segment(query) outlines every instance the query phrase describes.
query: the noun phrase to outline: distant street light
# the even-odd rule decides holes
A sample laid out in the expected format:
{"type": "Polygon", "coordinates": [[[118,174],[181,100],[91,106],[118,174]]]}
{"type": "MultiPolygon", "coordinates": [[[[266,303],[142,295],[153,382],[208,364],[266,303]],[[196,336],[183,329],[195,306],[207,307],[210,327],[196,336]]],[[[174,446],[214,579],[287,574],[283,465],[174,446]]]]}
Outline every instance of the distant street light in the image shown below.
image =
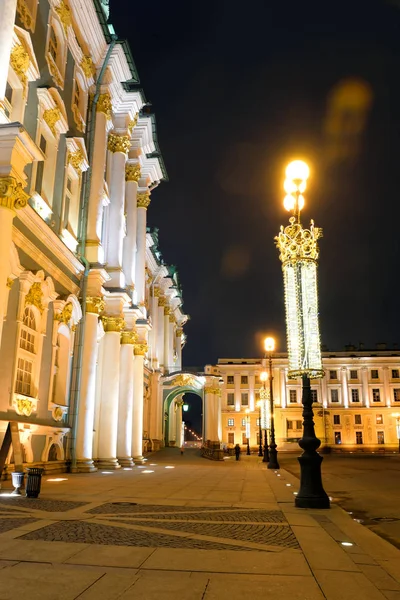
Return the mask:
{"type": "Polygon", "coordinates": [[[277,454],[277,446],[275,440],[274,413],[273,384],[272,359],[272,353],[275,347],[275,340],[271,337],[267,337],[264,341],[264,345],[265,351],[268,357],[269,363],[269,372],[270,402],[270,437],[269,456],[268,469],[279,469],[280,467],[278,461],[277,454]]]}
{"type": "Polygon", "coordinates": [[[397,413],[392,413],[392,415],[390,415],[396,419],[396,430],[398,442],[399,450],[399,454],[400,452],[400,413],[396,412],[397,413]]]}
{"type": "Polygon", "coordinates": [[[289,379],[302,378],[303,434],[299,444],[303,451],[302,456],[298,458],[301,471],[300,489],[295,500],[295,506],[302,508],[330,508],[330,501],[322,485],[321,470],[322,457],[316,452],[321,443],[315,434],[312,405],[310,378],[316,379],[324,376],[321,354],[318,313],[317,274],[317,261],[319,254],[317,241],[322,235],[322,229],[314,227],[313,220],[309,229],[303,229],[300,220],[300,212],[304,205],[304,194],[310,170],[305,162],[296,160],[287,166],[284,187],[287,194],[284,200],[284,207],[294,214],[289,220],[289,225],[285,227],[281,226],[279,235],[274,239],[280,252],[284,281],[285,303],[289,369],[288,374],[289,379]]]}
{"type": "Polygon", "coordinates": [[[189,408],[189,405],[185,403],[182,407],[184,412],[187,412],[189,408]]]}
{"type": "Polygon", "coordinates": [[[250,452],[249,438],[250,440],[250,420],[249,409],[246,409],[246,430],[247,446],[247,450],[246,454],[248,455],[252,454],[250,452]]]}

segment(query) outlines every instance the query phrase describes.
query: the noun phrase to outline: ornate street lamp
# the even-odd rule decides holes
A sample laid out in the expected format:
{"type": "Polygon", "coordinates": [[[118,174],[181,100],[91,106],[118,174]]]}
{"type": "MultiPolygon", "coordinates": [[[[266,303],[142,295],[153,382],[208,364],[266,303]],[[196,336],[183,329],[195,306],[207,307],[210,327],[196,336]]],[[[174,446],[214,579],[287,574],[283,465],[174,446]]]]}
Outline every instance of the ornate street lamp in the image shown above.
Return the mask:
{"type": "Polygon", "coordinates": [[[395,418],[396,420],[396,430],[399,448],[399,454],[400,452],[400,413],[398,412],[394,413],[393,412],[391,416],[395,418]]]}
{"type": "Polygon", "coordinates": [[[273,386],[272,359],[272,353],[275,347],[275,340],[271,337],[269,337],[264,340],[264,345],[265,351],[269,361],[269,384],[270,392],[269,396],[270,404],[270,437],[269,456],[268,469],[278,469],[280,468],[277,457],[277,446],[275,440],[274,413],[273,386]]]}
{"type": "Polygon", "coordinates": [[[280,252],[284,281],[285,305],[289,370],[288,375],[289,379],[302,378],[303,434],[299,444],[303,451],[302,456],[298,458],[301,471],[300,489],[296,497],[295,506],[303,508],[330,508],[329,499],[323,488],[321,474],[322,457],[318,454],[317,449],[321,443],[315,434],[313,416],[310,378],[322,378],[324,375],[321,356],[318,311],[317,276],[317,261],[319,254],[317,241],[322,235],[322,230],[315,227],[312,220],[309,229],[303,229],[300,220],[300,212],[304,205],[304,193],[310,170],[305,162],[296,160],[290,163],[286,169],[286,177],[284,188],[287,194],[284,200],[284,207],[293,214],[287,227],[281,226],[279,235],[274,239],[280,252]]]}
{"type": "Polygon", "coordinates": [[[250,452],[250,447],[249,443],[250,437],[250,420],[249,409],[246,409],[246,430],[247,446],[247,450],[246,454],[248,455],[252,454],[250,452]]]}
{"type": "Polygon", "coordinates": [[[262,371],[260,375],[260,379],[262,383],[262,387],[260,390],[260,401],[259,401],[261,412],[261,427],[264,431],[264,439],[263,458],[262,462],[268,463],[270,459],[269,455],[268,442],[268,430],[270,426],[270,414],[269,395],[269,391],[266,387],[266,381],[268,378],[268,374],[266,371],[262,371]]]}

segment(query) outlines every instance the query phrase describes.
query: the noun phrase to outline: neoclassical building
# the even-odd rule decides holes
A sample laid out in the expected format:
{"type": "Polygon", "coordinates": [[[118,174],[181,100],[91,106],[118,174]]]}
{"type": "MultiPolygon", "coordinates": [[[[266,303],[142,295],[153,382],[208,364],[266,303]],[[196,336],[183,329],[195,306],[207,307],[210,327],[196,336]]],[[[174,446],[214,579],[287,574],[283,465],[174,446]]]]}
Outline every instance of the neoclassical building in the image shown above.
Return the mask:
{"type": "Polygon", "coordinates": [[[118,39],[108,21],[108,3],[104,0],[5,0],[0,3],[0,252],[0,387],[0,429],[3,435],[9,421],[17,421],[25,464],[44,464],[47,471],[64,469],[69,462],[73,471],[92,471],[98,468],[114,469],[142,460],[144,450],[158,448],[162,442],[163,409],[159,378],[181,368],[181,350],[185,340],[183,328],[187,318],[182,309],[182,296],[176,268],[165,265],[158,246],[158,231],[147,228],[147,215],[152,199],[157,202],[159,184],[168,178],[157,141],[155,118],[145,98],[128,44],[118,39]]]}
{"type": "MultiPolygon", "coordinates": [[[[344,352],[322,352],[325,376],[321,379],[311,381],[316,432],[322,443],[321,448],[325,446],[336,452],[385,451],[398,452],[397,422],[400,415],[400,353],[398,349],[386,349],[385,344],[378,344],[377,349],[369,351],[348,347],[344,352]]],[[[220,440],[224,445],[247,444],[248,422],[250,427],[250,445],[253,449],[259,444],[259,408],[257,404],[262,386],[260,374],[264,367],[260,359],[221,359],[211,370],[222,378],[221,388],[222,434],[220,440]]],[[[275,353],[272,359],[274,410],[277,445],[280,451],[299,450],[297,442],[302,435],[301,379],[291,380],[287,379],[288,363],[286,353],[275,353]]]]}

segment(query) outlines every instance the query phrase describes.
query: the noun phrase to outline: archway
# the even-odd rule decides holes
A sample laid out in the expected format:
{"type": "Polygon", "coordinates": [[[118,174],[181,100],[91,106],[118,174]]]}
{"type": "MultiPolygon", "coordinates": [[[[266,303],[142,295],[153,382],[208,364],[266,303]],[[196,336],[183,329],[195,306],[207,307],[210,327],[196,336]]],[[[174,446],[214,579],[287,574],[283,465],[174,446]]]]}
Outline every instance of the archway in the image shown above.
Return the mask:
{"type": "Polygon", "coordinates": [[[186,392],[183,396],[183,412],[182,416],[184,424],[183,437],[183,442],[185,447],[201,447],[203,438],[203,406],[202,397],[198,394],[191,392],[186,392]]]}
{"type": "MultiPolygon", "coordinates": [[[[184,438],[184,431],[181,426],[184,420],[183,413],[183,407],[185,403],[184,396],[189,394],[188,406],[194,406],[193,397],[198,397],[200,404],[200,418],[201,432],[203,429],[203,392],[193,387],[185,386],[180,386],[170,390],[165,390],[165,395],[163,405],[164,424],[163,435],[165,446],[179,447],[183,444],[184,438]]],[[[196,424],[198,421],[198,411],[193,410],[193,415],[197,416],[196,424]]]]}

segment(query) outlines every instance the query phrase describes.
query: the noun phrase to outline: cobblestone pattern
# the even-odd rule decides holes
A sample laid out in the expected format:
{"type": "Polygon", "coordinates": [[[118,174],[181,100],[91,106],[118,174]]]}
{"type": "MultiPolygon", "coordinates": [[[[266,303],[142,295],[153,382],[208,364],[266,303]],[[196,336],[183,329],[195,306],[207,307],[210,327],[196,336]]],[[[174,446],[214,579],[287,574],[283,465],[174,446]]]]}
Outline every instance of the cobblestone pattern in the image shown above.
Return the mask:
{"type": "Polygon", "coordinates": [[[298,549],[299,545],[292,531],[289,526],[265,525],[251,525],[212,523],[187,523],[177,522],[173,523],[163,521],[162,523],[154,521],[131,521],[119,520],[118,522],[134,524],[146,527],[156,527],[218,538],[232,539],[234,540],[269,545],[282,546],[288,548],[298,549]]]}
{"type": "MultiPolygon", "coordinates": [[[[127,502],[117,502],[113,503],[106,503],[86,511],[95,514],[106,514],[129,513],[151,513],[170,512],[174,513],[181,512],[205,512],[227,510],[223,507],[195,507],[185,506],[138,504],[127,502]]],[[[230,509],[236,511],[236,508],[230,509]]]]}
{"type": "Polygon", "coordinates": [[[21,497],[7,497],[3,498],[0,494],[0,511],[4,504],[6,508],[9,504],[13,508],[18,508],[18,507],[49,512],[64,512],[69,510],[87,505],[87,502],[64,501],[60,500],[51,500],[21,497]]]}
{"type": "Polygon", "coordinates": [[[22,526],[28,524],[33,523],[39,520],[32,518],[0,518],[0,534],[22,526]]]}
{"type": "Polygon", "coordinates": [[[152,534],[151,532],[139,531],[79,521],[68,521],[61,523],[57,523],[29,533],[17,539],[22,540],[32,540],[55,541],[93,544],[127,546],[180,548],[193,549],[218,550],[254,550],[250,548],[200,540],[193,540],[189,538],[177,537],[161,534],[152,534]]]}

